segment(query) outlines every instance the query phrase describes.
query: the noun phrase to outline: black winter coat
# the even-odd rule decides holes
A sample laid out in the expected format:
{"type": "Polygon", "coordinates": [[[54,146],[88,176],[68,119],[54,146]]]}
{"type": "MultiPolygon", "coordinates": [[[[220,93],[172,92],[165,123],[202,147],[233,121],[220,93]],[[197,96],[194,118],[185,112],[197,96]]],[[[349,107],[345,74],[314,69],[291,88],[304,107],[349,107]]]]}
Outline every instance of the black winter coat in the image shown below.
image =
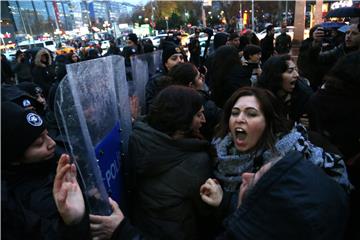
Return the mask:
{"type": "Polygon", "coordinates": [[[239,209],[225,220],[225,225],[226,233],[224,239],[255,240],[326,240],[330,239],[335,240],[339,240],[343,239],[348,213],[348,200],[345,191],[334,181],[327,176],[321,169],[305,159],[299,152],[291,151],[278,162],[267,172],[263,175],[247,195],[239,209]]]}
{"type": "Polygon", "coordinates": [[[22,82],[27,81],[32,82],[32,79],[31,66],[29,63],[25,62],[19,62],[21,63],[17,63],[14,68],[14,73],[16,74],[18,82],[22,82]]]}
{"type": "Polygon", "coordinates": [[[310,85],[315,92],[323,83],[323,78],[325,73],[329,71],[329,66],[325,66],[317,62],[317,58],[315,57],[312,45],[313,39],[309,38],[308,38],[304,40],[303,40],[300,47],[299,52],[298,60],[297,61],[297,65],[299,69],[299,74],[303,77],[307,78],[310,82],[310,85]]]}
{"type": "Polygon", "coordinates": [[[14,84],[15,83],[14,78],[14,74],[11,68],[11,64],[10,63],[2,53],[1,58],[1,83],[12,84],[14,84]]]}
{"type": "Polygon", "coordinates": [[[1,198],[2,204],[2,238],[10,240],[21,240],[26,239],[43,240],[88,239],[89,227],[88,218],[84,218],[82,222],[73,226],[66,226],[63,222],[59,214],[52,194],[56,165],[56,161],[47,161],[37,163],[25,164],[7,169],[5,179],[2,179],[2,194],[1,198]]]}
{"type": "Polygon", "coordinates": [[[146,108],[145,112],[147,113],[148,112],[151,105],[152,105],[153,101],[156,96],[164,87],[161,82],[163,78],[166,74],[164,72],[161,72],[157,73],[150,78],[146,84],[145,90],[146,108]]]}
{"type": "Polygon", "coordinates": [[[305,106],[311,96],[312,96],[313,92],[310,86],[303,79],[299,79],[296,84],[296,87],[292,95],[291,109],[289,111],[290,118],[294,120],[294,121],[298,121],[302,115],[306,112],[305,110],[305,106]]]}
{"type": "Polygon", "coordinates": [[[132,189],[133,195],[130,199],[132,204],[131,211],[132,219],[132,223],[137,227],[146,235],[158,239],[202,239],[199,235],[199,230],[200,216],[206,216],[211,213],[211,208],[201,200],[199,192],[200,187],[211,175],[211,169],[210,158],[207,150],[209,146],[207,141],[192,138],[188,138],[175,140],[167,135],[152,128],[144,121],[135,122],[133,131],[130,137],[129,146],[130,160],[128,164],[132,164],[133,168],[129,167],[132,184],[128,184],[132,189]]]}
{"type": "Polygon", "coordinates": [[[341,94],[342,93],[323,89],[319,89],[310,99],[307,106],[310,126],[310,129],[318,132],[329,139],[334,145],[338,147],[341,152],[344,156],[345,160],[348,160],[356,155],[360,153],[360,129],[359,125],[360,121],[360,100],[359,96],[350,96],[352,95],[347,93],[341,94]]]}
{"type": "Polygon", "coordinates": [[[267,62],[265,61],[272,56],[274,52],[274,37],[272,36],[266,35],[260,42],[260,46],[262,50],[262,54],[261,61],[263,63],[267,62]]]}
{"type": "MultiPolygon", "coordinates": [[[[223,240],[235,239],[242,240],[330,240],[339,240],[343,239],[348,215],[348,199],[346,194],[339,184],[331,179],[317,166],[308,161],[297,151],[290,151],[264,174],[254,186],[247,194],[240,207],[224,221],[225,232],[216,239],[223,240]]],[[[112,237],[113,240],[128,239],[153,239],[148,237],[135,228],[125,219],[118,227],[112,237]]],[[[230,204],[230,195],[225,193],[220,207],[225,213],[230,204]]]]}

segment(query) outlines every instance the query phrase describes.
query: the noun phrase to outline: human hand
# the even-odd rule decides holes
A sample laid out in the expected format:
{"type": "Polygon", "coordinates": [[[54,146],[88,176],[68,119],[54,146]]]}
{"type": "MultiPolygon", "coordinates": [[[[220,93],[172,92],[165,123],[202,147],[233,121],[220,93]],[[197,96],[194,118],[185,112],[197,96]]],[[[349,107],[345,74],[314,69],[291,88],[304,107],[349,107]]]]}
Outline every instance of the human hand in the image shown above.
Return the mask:
{"type": "Polygon", "coordinates": [[[138,116],[139,112],[140,112],[139,101],[138,97],[134,95],[132,96],[130,96],[130,108],[132,120],[134,122],[138,116]]]}
{"type": "Polygon", "coordinates": [[[113,212],[110,216],[104,216],[94,215],[90,214],[90,227],[92,240],[97,240],[110,239],[115,230],[118,226],[123,220],[124,216],[117,203],[110,198],[109,199],[110,205],[112,206],[113,212]]]}
{"type": "Polygon", "coordinates": [[[209,178],[200,188],[200,193],[202,200],[206,203],[211,206],[218,207],[222,201],[223,193],[222,189],[220,185],[216,179],[213,179],[209,178]]]}
{"type": "Polygon", "coordinates": [[[81,221],[85,213],[85,205],[82,193],[77,181],[76,176],[76,168],[74,164],[69,164],[70,155],[62,154],[59,160],[55,177],[53,191],[53,195],[58,211],[66,225],[70,225],[75,224],[81,221]]]}

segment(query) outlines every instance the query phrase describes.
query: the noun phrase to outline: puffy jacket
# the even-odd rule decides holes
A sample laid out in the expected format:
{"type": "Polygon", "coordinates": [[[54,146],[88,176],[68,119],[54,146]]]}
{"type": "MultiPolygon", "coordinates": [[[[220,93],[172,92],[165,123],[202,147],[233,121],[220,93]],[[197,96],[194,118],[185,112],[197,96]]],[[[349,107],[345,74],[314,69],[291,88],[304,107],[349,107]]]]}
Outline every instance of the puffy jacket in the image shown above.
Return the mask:
{"type": "Polygon", "coordinates": [[[132,187],[133,196],[131,198],[132,207],[131,208],[133,224],[139,228],[143,233],[156,239],[201,239],[198,232],[199,228],[198,221],[201,216],[206,216],[211,213],[211,208],[201,201],[199,191],[200,187],[211,175],[211,169],[210,158],[207,152],[209,145],[207,141],[192,138],[188,138],[175,140],[165,134],[154,129],[147,124],[145,120],[135,122],[133,131],[129,142],[130,164],[134,167],[130,168],[128,176],[132,176],[132,184],[126,185],[132,187]]]}
{"type": "Polygon", "coordinates": [[[305,160],[299,152],[292,151],[287,154],[266,172],[249,192],[243,201],[241,207],[225,220],[225,228],[226,230],[225,239],[258,240],[326,240],[330,239],[335,240],[339,240],[343,239],[348,215],[348,200],[345,191],[335,182],[328,177],[320,168],[305,160]]]}
{"type": "Polygon", "coordinates": [[[3,239],[16,240],[28,239],[41,240],[89,239],[89,221],[87,217],[79,224],[72,226],[66,226],[63,222],[59,214],[52,195],[53,183],[55,175],[56,161],[47,161],[45,162],[40,162],[11,167],[2,172],[2,177],[6,176],[2,181],[2,194],[1,198],[2,204],[2,218],[7,220],[2,222],[2,235],[3,239]]]}
{"type": "Polygon", "coordinates": [[[40,86],[44,91],[45,98],[46,97],[47,97],[52,84],[55,80],[55,70],[52,64],[52,58],[50,54],[46,49],[42,48],[36,53],[35,60],[35,65],[33,71],[33,78],[34,82],[40,86]],[[47,64],[42,63],[41,60],[41,56],[46,54],[47,58],[47,64]]]}

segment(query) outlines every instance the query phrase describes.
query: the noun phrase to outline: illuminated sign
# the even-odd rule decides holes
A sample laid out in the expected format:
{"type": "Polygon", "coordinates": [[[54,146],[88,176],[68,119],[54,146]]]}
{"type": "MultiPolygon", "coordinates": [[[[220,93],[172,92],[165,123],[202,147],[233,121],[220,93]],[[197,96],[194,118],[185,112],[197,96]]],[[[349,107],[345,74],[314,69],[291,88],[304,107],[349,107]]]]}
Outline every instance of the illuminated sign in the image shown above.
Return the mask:
{"type": "Polygon", "coordinates": [[[352,0],[344,0],[336,2],[332,4],[331,5],[331,9],[335,9],[345,7],[351,7],[353,4],[352,0]]]}

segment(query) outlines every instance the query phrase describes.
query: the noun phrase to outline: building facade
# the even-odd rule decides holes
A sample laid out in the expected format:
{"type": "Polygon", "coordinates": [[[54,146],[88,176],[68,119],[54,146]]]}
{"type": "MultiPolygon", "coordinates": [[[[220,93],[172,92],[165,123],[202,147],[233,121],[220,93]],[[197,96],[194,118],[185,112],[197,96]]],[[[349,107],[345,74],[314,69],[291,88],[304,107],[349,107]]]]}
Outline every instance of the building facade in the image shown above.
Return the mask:
{"type": "Polygon", "coordinates": [[[61,32],[70,31],[84,27],[102,26],[105,21],[112,23],[117,23],[119,18],[123,14],[128,14],[132,9],[126,1],[120,0],[105,1],[87,0],[32,0],[28,1],[14,0],[8,1],[1,1],[1,32],[11,32],[13,36],[28,36],[37,37],[46,33],[52,35],[56,32],[63,31],[61,32]]]}

